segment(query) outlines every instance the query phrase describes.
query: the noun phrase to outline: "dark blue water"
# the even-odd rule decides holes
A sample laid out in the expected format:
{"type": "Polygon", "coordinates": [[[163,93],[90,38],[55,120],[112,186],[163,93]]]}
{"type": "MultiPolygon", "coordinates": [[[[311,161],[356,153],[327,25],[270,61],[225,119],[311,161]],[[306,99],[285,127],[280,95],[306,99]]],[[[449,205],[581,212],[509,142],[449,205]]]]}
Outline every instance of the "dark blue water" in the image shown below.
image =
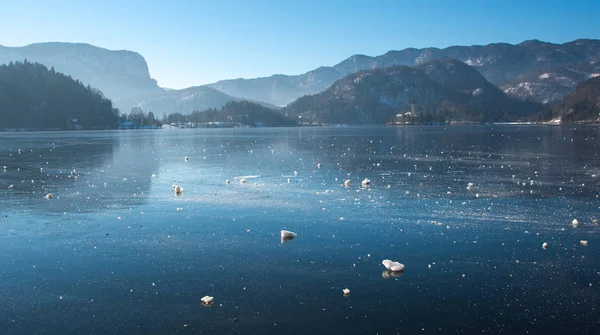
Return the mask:
{"type": "Polygon", "coordinates": [[[308,334],[397,334],[472,334],[476,333],[527,334],[565,333],[597,334],[600,327],[600,227],[592,222],[600,217],[600,127],[475,126],[453,127],[408,127],[182,130],[0,134],[0,334],[308,334]],[[406,264],[405,272],[391,277],[380,263],[387,258],[406,264]],[[282,228],[296,232],[297,238],[282,245],[280,238],[282,228]],[[199,301],[205,295],[215,296],[213,306],[203,307],[199,301]],[[171,185],[181,185],[185,192],[177,197],[171,185]],[[360,187],[364,177],[372,181],[370,188],[360,187]],[[577,229],[570,224],[575,217],[581,222],[577,229]],[[351,187],[344,187],[344,179],[351,179],[351,187]],[[345,288],[352,290],[347,298],[341,291],[345,288]]]}

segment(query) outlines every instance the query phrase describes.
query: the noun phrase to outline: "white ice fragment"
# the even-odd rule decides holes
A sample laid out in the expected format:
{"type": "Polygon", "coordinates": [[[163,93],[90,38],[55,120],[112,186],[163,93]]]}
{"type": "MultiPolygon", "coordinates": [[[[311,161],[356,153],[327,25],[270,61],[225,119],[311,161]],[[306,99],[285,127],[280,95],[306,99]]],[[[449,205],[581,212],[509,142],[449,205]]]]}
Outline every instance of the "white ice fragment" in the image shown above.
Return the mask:
{"type": "Polygon", "coordinates": [[[542,245],[543,248],[546,249],[550,246],[549,245],[547,242],[544,242],[542,245]]]}
{"type": "Polygon", "coordinates": [[[322,166],[321,162],[320,164],[319,162],[317,165],[317,168],[321,168],[322,166]]]}
{"type": "Polygon", "coordinates": [[[232,182],[230,180],[226,180],[226,184],[230,184],[232,182]]]}
{"type": "Polygon", "coordinates": [[[349,179],[344,181],[344,186],[346,187],[350,187],[351,183],[351,182],[349,179]]]}
{"type": "Polygon", "coordinates": [[[367,187],[370,186],[371,182],[370,179],[366,178],[361,182],[361,184],[363,187],[367,187]]]}
{"type": "Polygon", "coordinates": [[[246,182],[246,180],[247,179],[244,178],[240,179],[240,183],[243,184],[247,183],[246,182]]]}
{"type": "Polygon", "coordinates": [[[293,238],[297,236],[297,234],[291,231],[283,230],[281,230],[281,238],[293,238]]]}
{"type": "Polygon", "coordinates": [[[572,223],[573,227],[577,228],[578,226],[579,228],[579,222],[577,218],[576,218],[572,220],[572,223]]]}
{"type": "Polygon", "coordinates": [[[49,193],[45,195],[45,198],[49,200],[53,199],[53,194],[51,193],[49,193]]]}
{"type": "Polygon", "coordinates": [[[213,302],[214,297],[210,296],[204,296],[201,300],[202,305],[206,306],[210,306],[213,302]]]}
{"type": "Polygon", "coordinates": [[[405,268],[406,267],[402,264],[398,262],[393,261],[386,259],[387,260],[383,260],[382,263],[387,269],[393,271],[391,272],[396,272],[403,271],[405,268]]]}
{"type": "Polygon", "coordinates": [[[583,246],[588,246],[588,241],[586,240],[580,240],[580,244],[583,246]]]}
{"type": "Polygon", "coordinates": [[[350,290],[348,288],[344,288],[343,291],[344,296],[349,296],[350,294],[350,290]]]}
{"type": "Polygon", "coordinates": [[[467,190],[472,190],[474,186],[474,184],[472,183],[468,183],[467,188],[467,190]]]}
{"type": "Polygon", "coordinates": [[[184,189],[179,185],[173,185],[172,187],[177,195],[181,195],[182,194],[184,189]]]}
{"type": "Polygon", "coordinates": [[[288,242],[292,240],[296,237],[297,234],[293,232],[285,230],[281,230],[281,242],[282,244],[288,242]]]}
{"type": "Polygon", "coordinates": [[[185,162],[188,162],[189,160],[188,156],[185,156],[184,159],[185,162]]]}

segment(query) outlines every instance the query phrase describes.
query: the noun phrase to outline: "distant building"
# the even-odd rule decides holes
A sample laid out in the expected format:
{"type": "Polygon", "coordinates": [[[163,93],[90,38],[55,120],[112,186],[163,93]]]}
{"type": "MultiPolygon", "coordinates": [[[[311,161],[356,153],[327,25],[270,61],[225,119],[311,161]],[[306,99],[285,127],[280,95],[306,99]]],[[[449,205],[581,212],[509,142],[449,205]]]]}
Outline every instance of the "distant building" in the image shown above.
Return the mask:
{"type": "Polygon", "coordinates": [[[67,121],[68,128],[70,129],[74,129],[79,130],[83,129],[83,126],[79,123],[79,119],[77,118],[69,118],[67,121]]]}

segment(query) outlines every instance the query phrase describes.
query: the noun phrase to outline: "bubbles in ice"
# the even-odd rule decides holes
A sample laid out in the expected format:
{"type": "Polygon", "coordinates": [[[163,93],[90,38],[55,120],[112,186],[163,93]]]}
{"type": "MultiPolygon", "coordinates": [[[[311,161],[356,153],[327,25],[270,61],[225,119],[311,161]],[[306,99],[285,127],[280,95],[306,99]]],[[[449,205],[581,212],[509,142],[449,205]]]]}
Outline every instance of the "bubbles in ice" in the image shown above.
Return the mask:
{"type": "Polygon", "coordinates": [[[386,259],[387,260],[383,260],[382,263],[387,269],[393,272],[397,272],[404,271],[405,267],[404,264],[386,259]]]}

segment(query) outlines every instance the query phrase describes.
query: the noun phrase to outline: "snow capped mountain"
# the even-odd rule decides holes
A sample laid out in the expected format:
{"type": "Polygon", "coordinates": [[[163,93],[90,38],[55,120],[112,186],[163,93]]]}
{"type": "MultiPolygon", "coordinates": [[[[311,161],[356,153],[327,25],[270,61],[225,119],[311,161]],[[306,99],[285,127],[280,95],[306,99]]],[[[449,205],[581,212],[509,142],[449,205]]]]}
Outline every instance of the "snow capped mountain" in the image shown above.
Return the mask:
{"type": "Polygon", "coordinates": [[[600,40],[581,40],[561,44],[555,44],[533,40],[514,45],[503,43],[496,43],[483,46],[454,46],[443,49],[432,48],[418,49],[412,48],[396,51],[391,51],[379,56],[354,55],[332,67],[322,67],[297,76],[280,75],[262,78],[226,80],[207,85],[230,95],[263,101],[278,105],[285,105],[304,95],[318,93],[326,89],[337,80],[354,73],[364,70],[401,65],[413,66],[433,60],[456,59],[474,67],[491,83],[502,88],[508,94],[518,98],[544,102],[550,101],[564,96],[574,89],[572,82],[578,83],[582,81],[578,71],[565,75],[568,80],[562,80],[531,84],[529,80],[523,80],[533,74],[540,74],[554,71],[558,68],[580,69],[583,76],[588,79],[593,73],[600,73],[600,40]]]}

